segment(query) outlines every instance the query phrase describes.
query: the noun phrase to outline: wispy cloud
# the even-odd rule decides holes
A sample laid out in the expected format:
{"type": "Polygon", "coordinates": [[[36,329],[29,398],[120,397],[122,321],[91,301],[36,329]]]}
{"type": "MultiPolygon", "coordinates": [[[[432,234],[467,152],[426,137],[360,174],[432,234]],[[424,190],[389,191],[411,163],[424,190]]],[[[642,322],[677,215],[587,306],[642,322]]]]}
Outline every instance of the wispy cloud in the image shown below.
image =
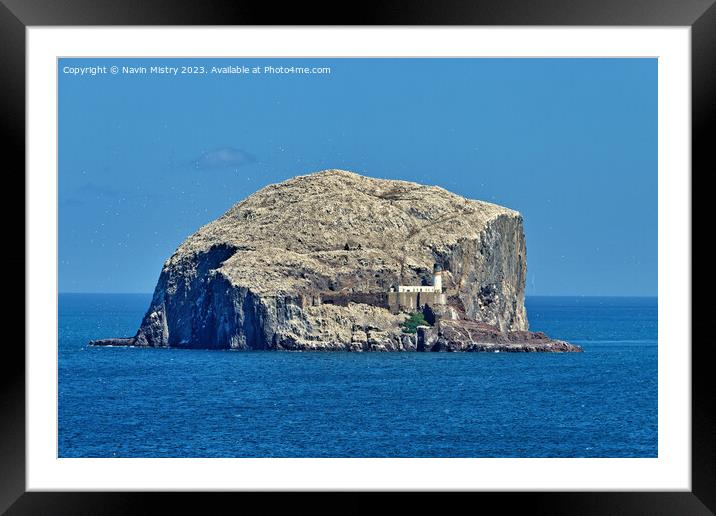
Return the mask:
{"type": "Polygon", "coordinates": [[[75,196],[93,196],[99,198],[117,197],[121,192],[121,191],[110,186],[103,185],[99,185],[89,182],[77,188],[75,191],[75,196]]]}
{"type": "Polygon", "coordinates": [[[193,161],[194,167],[201,170],[223,169],[230,168],[236,168],[253,163],[257,160],[255,156],[243,150],[231,147],[221,147],[204,153],[193,161]]]}
{"type": "Polygon", "coordinates": [[[79,207],[84,206],[85,203],[81,200],[73,197],[70,197],[60,201],[60,205],[70,207],[79,207]]]}
{"type": "Polygon", "coordinates": [[[122,193],[122,191],[106,185],[100,185],[90,182],[88,182],[73,190],[71,194],[60,201],[61,206],[76,207],[84,206],[87,199],[108,200],[118,198],[122,193]]]}

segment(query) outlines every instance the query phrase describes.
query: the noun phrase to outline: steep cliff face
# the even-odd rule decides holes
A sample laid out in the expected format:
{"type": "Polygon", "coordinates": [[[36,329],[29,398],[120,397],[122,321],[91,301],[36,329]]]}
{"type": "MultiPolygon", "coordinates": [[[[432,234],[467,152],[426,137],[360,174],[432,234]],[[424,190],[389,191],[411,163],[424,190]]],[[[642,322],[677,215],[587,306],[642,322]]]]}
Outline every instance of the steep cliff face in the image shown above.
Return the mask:
{"type": "Polygon", "coordinates": [[[416,337],[401,334],[400,325],[405,318],[373,305],[349,303],[346,307],[319,303],[322,294],[386,293],[391,286],[430,284],[434,263],[444,266],[443,285],[464,319],[490,324],[503,332],[528,330],[524,301],[526,250],[520,213],[486,202],[467,199],[436,187],[401,181],[375,179],[340,170],[328,170],[264,187],[188,238],[164,265],[150,306],[132,343],[139,346],[256,349],[298,349],[407,350],[416,348],[416,337]]]}

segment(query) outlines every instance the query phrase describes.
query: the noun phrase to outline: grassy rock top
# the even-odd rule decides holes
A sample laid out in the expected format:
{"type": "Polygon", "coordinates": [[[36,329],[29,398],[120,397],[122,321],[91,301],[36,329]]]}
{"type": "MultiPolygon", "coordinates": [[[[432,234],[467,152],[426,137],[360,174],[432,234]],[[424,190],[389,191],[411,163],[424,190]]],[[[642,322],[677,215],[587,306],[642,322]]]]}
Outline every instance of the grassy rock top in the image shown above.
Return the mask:
{"type": "Polygon", "coordinates": [[[221,246],[230,249],[218,271],[236,286],[244,286],[260,294],[279,295],[318,289],[342,289],[368,291],[385,291],[389,285],[401,280],[418,282],[430,272],[437,257],[449,255],[453,246],[467,239],[479,239],[488,222],[500,217],[522,220],[518,212],[494,204],[465,198],[441,188],[404,181],[369,178],[350,172],[333,169],[290,179],[281,183],[269,185],[236,204],[221,217],[198,230],[180,246],[164,267],[191,267],[195,256],[221,246]]]}

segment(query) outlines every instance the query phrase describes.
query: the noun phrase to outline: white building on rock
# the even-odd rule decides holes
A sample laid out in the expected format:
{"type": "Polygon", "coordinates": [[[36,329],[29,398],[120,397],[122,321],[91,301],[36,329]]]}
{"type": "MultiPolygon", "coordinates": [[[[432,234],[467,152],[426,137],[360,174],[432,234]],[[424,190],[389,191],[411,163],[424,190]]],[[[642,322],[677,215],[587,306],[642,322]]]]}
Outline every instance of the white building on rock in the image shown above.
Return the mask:
{"type": "Polygon", "coordinates": [[[389,305],[391,312],[396,313],[399,311],[414,311],[424,305],[442,305],[446,304],[446,296],[443,292],[442,285],[442,279],[443,269],[439,264],[435,264],[433,270],[433,285],[429,286],[401,285],[397,286],[397,292],[395,287],[391,288],[388,297],[389,305]]]}

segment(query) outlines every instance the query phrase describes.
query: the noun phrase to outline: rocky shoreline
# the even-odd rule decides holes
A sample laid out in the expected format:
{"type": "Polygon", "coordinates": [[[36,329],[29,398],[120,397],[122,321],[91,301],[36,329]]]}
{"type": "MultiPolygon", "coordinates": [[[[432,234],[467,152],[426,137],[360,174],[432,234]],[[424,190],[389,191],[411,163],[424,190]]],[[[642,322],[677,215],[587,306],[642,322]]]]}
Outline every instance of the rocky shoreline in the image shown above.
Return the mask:
{"type": "MultiPolygon", "coordinates": [[[[387,334],[379,328],[369,327],[353,328],[353,334],[350,342],[334,342],[296,341],[284,342],[275,348],[258,346],[246,349],[266,349],[280,351],[333,351],[356,352],[517,352],[583,352],[582,348],[564,341],[552,339],[542,332],[519,331],[503,332],[496,328],[482,323],[455,320],[438,322],[435,326],[420,326],[415,334],[402,333],[397,336],[387,334]]],[[[146,347],[138,343],[135,337],[91,340],[88,345],[109,347],[122,346],[135,346],[146,347]]],[[[207,350],[214,346],[206,346],[207,350]]]]}
{"type": "Polygon", "coordinates": [[[442,321],[435,327],[419,327],[417,334],[417,351],[509,352],[583,352],[582,348],[564,341],[552,339],[542,332],[518,331],[501,333],[498,329],[482,323],[462,320],[463,321],[442,321]]]}

